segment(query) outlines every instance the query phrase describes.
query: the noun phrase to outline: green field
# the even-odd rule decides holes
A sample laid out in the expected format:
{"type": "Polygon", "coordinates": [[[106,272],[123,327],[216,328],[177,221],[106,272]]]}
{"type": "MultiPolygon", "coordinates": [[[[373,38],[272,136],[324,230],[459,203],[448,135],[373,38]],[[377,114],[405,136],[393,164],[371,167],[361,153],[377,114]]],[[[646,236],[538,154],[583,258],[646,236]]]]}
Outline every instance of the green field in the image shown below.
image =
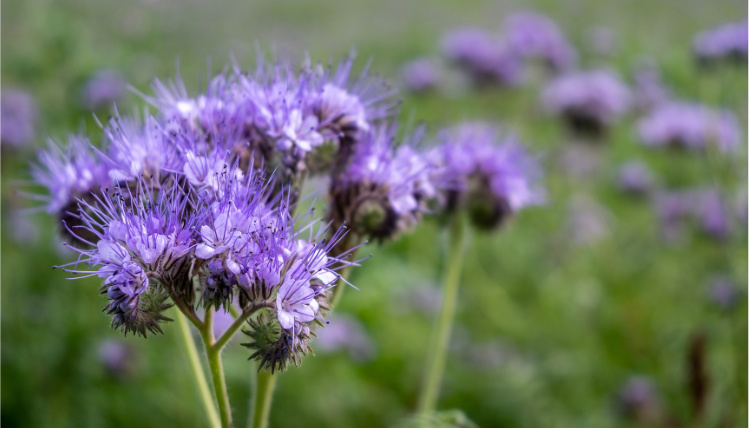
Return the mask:
{"type": "MultiPolygon", "coordinates": [[[[245,68],[254,65],[256,48],[283,50],[327,63],[357,50],[359,68],[372,58],[372,69],[398,86],[399,67],[418,56],[439,57],[440,38],[449,29],[471,25],[495,31],[507,13],[530,8],[554,18],[578,50],[582,68],[606,66],[616,69],[629,83],[642,58],[652,58],[675,97],[732,109],[740,121],[745,142],[747,121],[747,63],[702,70],[695,66],[690,49],[694,34],[723,23],[747,18],[747,4],[739,1],[596,1],[592,0],[536,1],[282,1],[278,2],[143,0],[133,2],[24,0],[2,4],[2,88],[20,87],[35,95],[40,111],[35,148],[2,151],[2,426],[6,427],[204,427],[205,418],[175,324],[166,326],[164,336],[124,338],[110,328],[97,278],[68,281],[65,273],[50,268],[75,257],[59,248],[53,217],[17,213],[34,204],[18,193],[28,187],[28,163],[48,136],[62,141],[70,132],[84,131],[95,138],[102,134],[93,116],[79,105],[81,87],[91,75],[103,68],[117,68],[132,86],[146,93],[154,76],[165,81],[178,71],[195,95],[208,74],[217,72],[233,60],[245,68]],[[130,348],[127,370],[113,376],[99,360],[100,344],[115,340],[130,348]],[[592,27],[611,28],[617,46],[609,58],[594,54],[587,39],[592,27]]],[[[616,171],[626,161],[639,160],[651,167],[664,191],[715,185],[746,203],[747,148],[731,155],[670,152],[643,147],[637,140],[634,113],[616,125],[605,144],[582,149],[598,166],[583,178],[570,175],[560,161],[575,145],[560,124],[539,111],[538,80],[517,88],[462,89],[454,85],[428,95],[402,93],[401,123],[424,122],[430,131],[466,120],[490,120],[511,129],[542,161],[548,203],[525,210],[499,233],[473,233],[464,268],[457,316],[439,408],[460,410],[480,427],[640,427],[617,410],[616,398],[622,386],[635,375],[648,378],[656,391],[655,405],[672,427],[742,427],[747,425],[747,223],[734,220],[729,238],[718,242],[702,235],[695,225],[687,225],[681,239],[664,241],[653,201],[628,197],[616,191],[616,171]],[[689,390],[689,347],[694,335],[704,335],[708,391],[705,417],[695,426],[689,390]],[[731,278],[740,288],[738,305],[724,311],[710,299],[710,279],[719,276],[731,278]],[[592,222],[600,226],[582,239],[592,222]]],[[[360,290],[348,290],[336,312],[359,318],[376,348],[372,358],[357,361],[345,353],[319,353],[281,375],[271,416],[272,427],[398,427],[414,411],[433,316],[414,305],[415,295],[441,283],[443,230],[437,220],[427,219],[419,228],[395,242],[362,250],[374,254],[350,279],[360,290]]],[[[238,427],[246,420],[252,366],[246,349],[234,342],[225,354],[228,387],[238,427]]],[[[131,93],[118,106],[120,112],[141,112],[146,103],[131,93]]]]}

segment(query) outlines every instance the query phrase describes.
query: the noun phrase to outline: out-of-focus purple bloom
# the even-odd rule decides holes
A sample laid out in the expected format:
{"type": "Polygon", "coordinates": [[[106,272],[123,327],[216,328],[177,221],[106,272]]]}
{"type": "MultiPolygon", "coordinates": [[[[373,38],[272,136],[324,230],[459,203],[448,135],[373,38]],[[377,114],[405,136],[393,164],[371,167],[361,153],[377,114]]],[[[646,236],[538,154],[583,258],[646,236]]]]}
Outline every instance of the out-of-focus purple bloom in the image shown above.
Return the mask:
{"type": "Polygon", "coordinates": [[[440,145],[428,155],[435,165],[433,180],[444,192],[443,203],[448,212],[467,206],[476,224],[491,228],[500,225],[505,219],[525,206],[542,203],[544,199],[544,192],[537,183],[540,173],[536,160],[530,156],[513,136],[502,136],[496,128],[490,125],[481,123],[468,123],[443,131],[439,137],[440,145]]]}
{"type": "Polygon", "coordinates": [[[669,191],[656,194],[655,199],[655,204],[664,238],[669,241],[674,241],[678,239],[683,235],[686,221],[692,213],[692,196],[690,192],[686,191],[669,191]]]}
{"type": "Polygon", "coordinates": [[[442,49],[447,59],[456,64],[466,71],[477,84],[487,84],[491,83],[510,86],[519,84],[523,78],[523,67],[522,58],[507,44],[498,37],[483,30],[472,28],[455,30],[445,35],[442,41],[442,49]]]}
{"type": "Polygon", "coordinates": [[[636,161],[626,163],[620,167],[617,179],[619,188],[622,192],[633,195],[640,196],[646,195],[653,189],[654,183],[654,178],[652,172],[643,162],[636,161]]]}
{"type": "Polygon", "coordinates": [[[347,351],[352,358],[357,361],[362,362],[370,360],[375,355],[375,346],[371,339],[367,334],[363,326],[359,321],[352,317],[344,315],[331,316],[328,320],[328,325],[317,333],[317,338],[314,343],[316,348],[323,352],[333,353],[339,351],[347,351]]]}
{"type": "Polygon", "coordinates": [[[122,98],[125,92],[126,86],[125,80],[120,73],[115,70],[101,70],[94,75],[85,85],[82,91],[82,102],[85,109],[93,110],[110,107],[122,98]]]}
{"type": "Polygon", "coordinates": [[[591,245],[606,238],[610,234],[612,220],[610,215],[603,206],[586,196],[577,195],[571,199],[568,209],[567,228],[571,242],[578,245],[591,245]]]}
{"type": "Polygon", "coordinates": [[[437,286],[428,284],[420,284],[415,287],[404,289],[401,296],[399,296],[398,301],[403,304],[405,310],[411,311],[415,309],[425,315],[433,315],[438,312],[442,305],[442,294],[437,286]]]}
{"type": "Polygon", "coordinates": [[[725,59],[731,59],[741,61],[746,61],[747,55],[749,32],[749,25],[746,20],[738,22],[729,23],[708,31],[702,32],[695,37],[693,43],[693,50],[698,60],[704,63],[711,63],[725,59]]]}
{"type": "Polygon", "coordinates": [[[51,214],[58,214],[65,210],[75,211],[77,204],[77,199],[87,197],[92,193],[99,193],[100,188],[110,184],[107,168],[96,157],[88,140],[79,136],[70,136],[68,146],[64,151],[55,143],[50,141],[48,149],[38,153],[39,163],[32,166],[32,175],[35,181],[46,188],[50,195],[38,197],[46,203],[46,211],[51,214]]]}
{"type": "Polygon", "coordinates": [[[549,18],[538,13],[523,12],[510,15],[503,22],[503,33],[512,51],[524,58],[543,60],[550,68],[556,71],[568,70],[575,66],[577,55],[573,48],[556,24],[549,18]]]}
{"type": "Polygon", "coordinates": [[[590,29],[587,34],[589,43],[593,51],[597,54],[603,56],[610,56],[616,50],[617,44],[616,37],[612,29],[604,26],[597,26],[590,29]]]}
{"type": "Polygon", "coordinates": [[[695,214],[699,220],[700,226],[703,232],[708,236],[720,241],[729,237],[731,226],[731,217],[727,202],[716,188],[700,190],[695,196],[695,214]]]}
{"type": "Polygon", "coordinates": [[[616,407],[620,414],[627,418],[645,422],[650,422],[659,417],[660,407],[658,396],[655,387],[650,379],[642,376],[636,376],[627,380],[618,393],[616,399],[616,407]]]}
{"type": "Polygon", "coordinates": [[[719,276],[711,279],[709,283],[709,298],[721,309],[727,311],[735,307],[738,303],[741,292],[736,283],[727,277],[719,276]]]}
{"type": "Polygon", "coordinates": [[[0,97],[0,122],[2,125],[0,133],[0,142],[4,148],[19,148],[32,142],[35,137],[35,129],[38,113],[38,109],[34,98],[27,92],[19,89],[7,88],[3,88],[0,97]]]}
{"type": "Polygon", "coordinates": [[[741,140],[741,132],[736,117],[729,110],[716,110],[699,104],[680,102],[670,102],[661,105],[655,109],[647,116],[640,120],[637,126],[640,137],[644,144],[651,146],[661,146],[700,150],[713,146],[723,152],[733,152],[739,147],[741,140]]]}
{"type": "Polygon", "coordinates": [[[642,64],[635,72],[634,78],[635,82],[634,89],[634,98],[636,107],[640,110],[647,111],[667,101],[670,97],[669,91],[662,82],[660,74],[653,64],[642,64]]]}
{"type": "Polygon", "coordinates": [[[629,90],[620,79],[616,73],[607,69],[567,74],[559,77],[550,82],[541,95],[542,106],[550,114],[562,117],[570,128],[577,133],[597,137],[603,135],[612,124],[620,117],[627,112],[631,105],[631,94],[629,90]]]}
{"type": "Polygon", "coordinates": [[[394,146],[395,127],[382,127],[375,129],[364,136],[357,146],[348,169],[333,185],[334,206],[333,215],[335,224],[347,224],[361,234],[382,240],[391,238],[396,234],[412,227],[419,221],[421,215],[425,210],[425,202],[434,196],[435,191],[430,178],[430,166],[426,159],[413,148],[421,138],[422,130],[418,130],[404,140],[400,146],[394,146]]]}
{"type": "Polygon", "coordinates": [[[131,347],[126,343],[119,340],[105,340],[100,343],[97,351],[99,360],[108,373],[118,378],[123,378],[132,373],[135,368],[133,363],[134,353],[131,347]]]}
{"type": "Polygon", "coordinates": [[[414,60],[404,65],[401,69],[401,78],[406,88],[413,92],[423,92],[435,89],[440,85],[441,76],[437,67],[432,60],[422,58],[414,60]]]}

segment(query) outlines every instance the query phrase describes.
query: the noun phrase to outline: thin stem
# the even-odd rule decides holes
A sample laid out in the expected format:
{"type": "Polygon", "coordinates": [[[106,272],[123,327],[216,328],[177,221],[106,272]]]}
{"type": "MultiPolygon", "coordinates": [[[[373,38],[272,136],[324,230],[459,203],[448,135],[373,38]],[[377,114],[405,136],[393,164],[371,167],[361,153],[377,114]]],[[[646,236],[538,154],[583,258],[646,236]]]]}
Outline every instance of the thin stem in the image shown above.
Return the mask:
{"type": "Polygon", "coordinates": [[[436,408],[443,373],[446,361],[447,350],[455,314],[461,273],[466,242],[466,227],[464,218],[460,215],[454,215],[451,220],[447,242],[446,261],[446,270],[444,278],[444,293],[442,306],[438,321],[434,330],[425,368],[425,374],[419,396],[417,411],[422,414],[433,412],[436,408]]]}
{"type": "Polygon", "coordinates": [[[177,321],[187,353],[189,362],[196,382],[198,387],[199,393],[209,420],[210,426],[214,428],[219,428],[221,425],[220,420],[212,399],[197,351],[187,320],[184,314],[181,311],[176,314],[177,321]]]}
{"type": "Polygon", "coordinates": [[[231,325],[223,334],[212,346],[213,349],[220,352],[222,349],[242,326],[246,320],[260,309],[268,305],[259,305],[257,306],[252,306],[238,316],[231,325]]]}
{"type": "Polygon", "coordinates": [[[273,395],[278,376],[273,374],[266,370],[259,370],[256,376],[256,381],[254,391],[254,397],[250,413],[251,428],[267,428],[269,423],[269,418],[273,395]]]}
{"type": "Polygon", "coordinates": [[[176,304],[182,314],[184,314],[197,329],[202,331],[204,324],[198,317],[193,308],[185,304],[182,299],[178,298],[173,294],[171,294],[172,299],[176,304]]]}
{"type": "Polygon", "coordinates": [[[214,308],[207,308],[201,333],[206,351],[208,362],[213,383],[216,400],[220,414],[221,424],[222,428],[227,428],[232,427],[231,410],[225,381],[220,348],[217,349],[213,346],[215,341],[213,330],[213,320],[214,308]]]}
{"type": "MultiPolygon", "coordinates": [[[[336,285],[333,290],[333,295],[330,306],[331,310],[337,306],[343,296],[344,290],[347,286],[347,285],[344,279],[347,279],[352,269],[353,265],[349,265],[341,269],[340,275],[341,275],[336,285]]],[[[351,257],[353,258],[356,255],[352,253],[351,257]]]]}

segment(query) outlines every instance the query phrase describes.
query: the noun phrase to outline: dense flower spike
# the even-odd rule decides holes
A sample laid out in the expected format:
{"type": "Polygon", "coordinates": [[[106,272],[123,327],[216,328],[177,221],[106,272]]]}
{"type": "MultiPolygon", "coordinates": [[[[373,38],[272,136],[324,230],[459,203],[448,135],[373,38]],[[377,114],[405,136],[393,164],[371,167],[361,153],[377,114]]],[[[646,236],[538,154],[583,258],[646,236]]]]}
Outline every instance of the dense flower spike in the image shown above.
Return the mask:
{"type": "Polygon", "coordinates": [[[439,137],[440,145],[430,153],[430,158],[434,165],[433,180],[442,190],[442,206],[447,213],[467,208],[475,224],[484,228],[493,228],[502,224],[505,220],[524,206],[538,204],[544,201],[544,191],[538,186],[539,170],[536,162],[512,136],[502,136],[496,128],[488,124],[480,123],[468,123],[443,131],[439,137]]]}
{"type": "Polygon", "coordinates": [[[749,42],[749,25],[746,20],[741,22],[729,23],[714,29],[703,32],[699,34],[694,38],[693,45],[693,50],[696,57],[702,64],[709,65],[722,60],[746,61],[749,42]]]}
{"type": "Polygon", "coordinates": [[[554,79],[544,90],[541,95],[542,106],[548,113],[562,117],[570,128],[577,133],[588,136],[597,137],[604,135],[609,127],[631,107],[631,95],[629,90],[614,72],[606,70],[596,70],[565,75],[554,79]]]}
{"type": "Polygon", "coordinates": [[[418,130],[410,136],[399,146],[395,145],[395,127],[379,127],[364,136],[358,144],[352,161],[345,173],[334,182],[331,187],[332,209],[330,214],[334,224],[348,224],[357,235],[382,240],[391,238],[416,224],[425,210],[426,201],[434,196],[435,192],[429,177],[430,167],[427,161],[413,147],[421,139],[422,131],[418,130]]]}
{"type": "Polygon", "coordinates": [[[741,132],[736,118],[729,110],[716,110],[699,104],[680,102],[670,102],[661,105],[638,122],[639,135],[643,143],[649,146],[660,146],[699,150],[703,150],[709,147],[713,147],[723,152],[732,152],[738,149],[741,139],[741,132]]]}

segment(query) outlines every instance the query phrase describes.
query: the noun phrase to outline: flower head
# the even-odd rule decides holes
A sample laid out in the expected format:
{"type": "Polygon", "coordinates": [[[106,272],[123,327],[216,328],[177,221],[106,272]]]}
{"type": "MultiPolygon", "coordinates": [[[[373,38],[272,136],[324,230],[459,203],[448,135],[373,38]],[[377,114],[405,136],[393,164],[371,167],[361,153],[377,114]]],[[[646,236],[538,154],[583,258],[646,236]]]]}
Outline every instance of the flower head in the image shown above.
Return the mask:
{"type": "Polygon", "coordinates": [[[737,61],[746,61],[749,42],[749,27],[747,21],[741,21],[739,22],[729,23],[707,31],[702,32],[695,37],[693,43],[693,51],[698,60],[704,64],[709,64],[726,59],[731,59],[737,61]]]}
{"type": "Polygon", "coordinates": [[[663,146],[688,149],[702,150],[712,146],[723,152],[732,152],[738,148],[741,140],[740,129],[736,118],[729,110],[717,110],[698,104],[679,102],[670,102],[661,105],[655,109],[647,116],[640,120],[637,125],[640,138],[644,144],[651,146],[663,146]]]}
{"type": "Polygon", "coordinates": [[[542,106],[550,114],[562,117],[566,123],[573,131],[584,135],[601,136],[621,116],[629,110],[631,102],[631,95],[629,90],[614,72],[606,70],[597,70],[593,71],[573,73],[561,76],[553,80],[543,91],[541,97],[542,106]]]}
{"type": "Polygon", "coordinates": [[[439,137],[440,144],[429,155],[435,166],[433,180],[442,190],[442,203],[446,211],[451,212],[467,206],[474,221],[478,225],[490,228],[495,227],[512,214],[525,206],[541,203],[544,198],[543,193],[536,181],[540,173],[536,162],[512,136],[501,137],[497,129],[490,125],[479,123],[468,123],[443,131],[439,137]]]}
{"type": "Polygon", "coordinates": [[[495,84],[511,86],[519,84],[523,78],[523,67],[522,58],[508,45],[498,37],[480,29],[467,28],[452,31],[444,36],[442,42],[442,49],[447,59],[458,65],[469,74],[476,84],[495,84]]]}
{"type": "Polygon", "coordinates": [[[558,71],[566,70],[574,67],[577,58],[574,49],[554,22],[546,16],[537,13],[524,12],[513,14],[507,17],[503,24],[503,33],[512,49],[523,57],[542,60],[552,69],[558,71]]]}

